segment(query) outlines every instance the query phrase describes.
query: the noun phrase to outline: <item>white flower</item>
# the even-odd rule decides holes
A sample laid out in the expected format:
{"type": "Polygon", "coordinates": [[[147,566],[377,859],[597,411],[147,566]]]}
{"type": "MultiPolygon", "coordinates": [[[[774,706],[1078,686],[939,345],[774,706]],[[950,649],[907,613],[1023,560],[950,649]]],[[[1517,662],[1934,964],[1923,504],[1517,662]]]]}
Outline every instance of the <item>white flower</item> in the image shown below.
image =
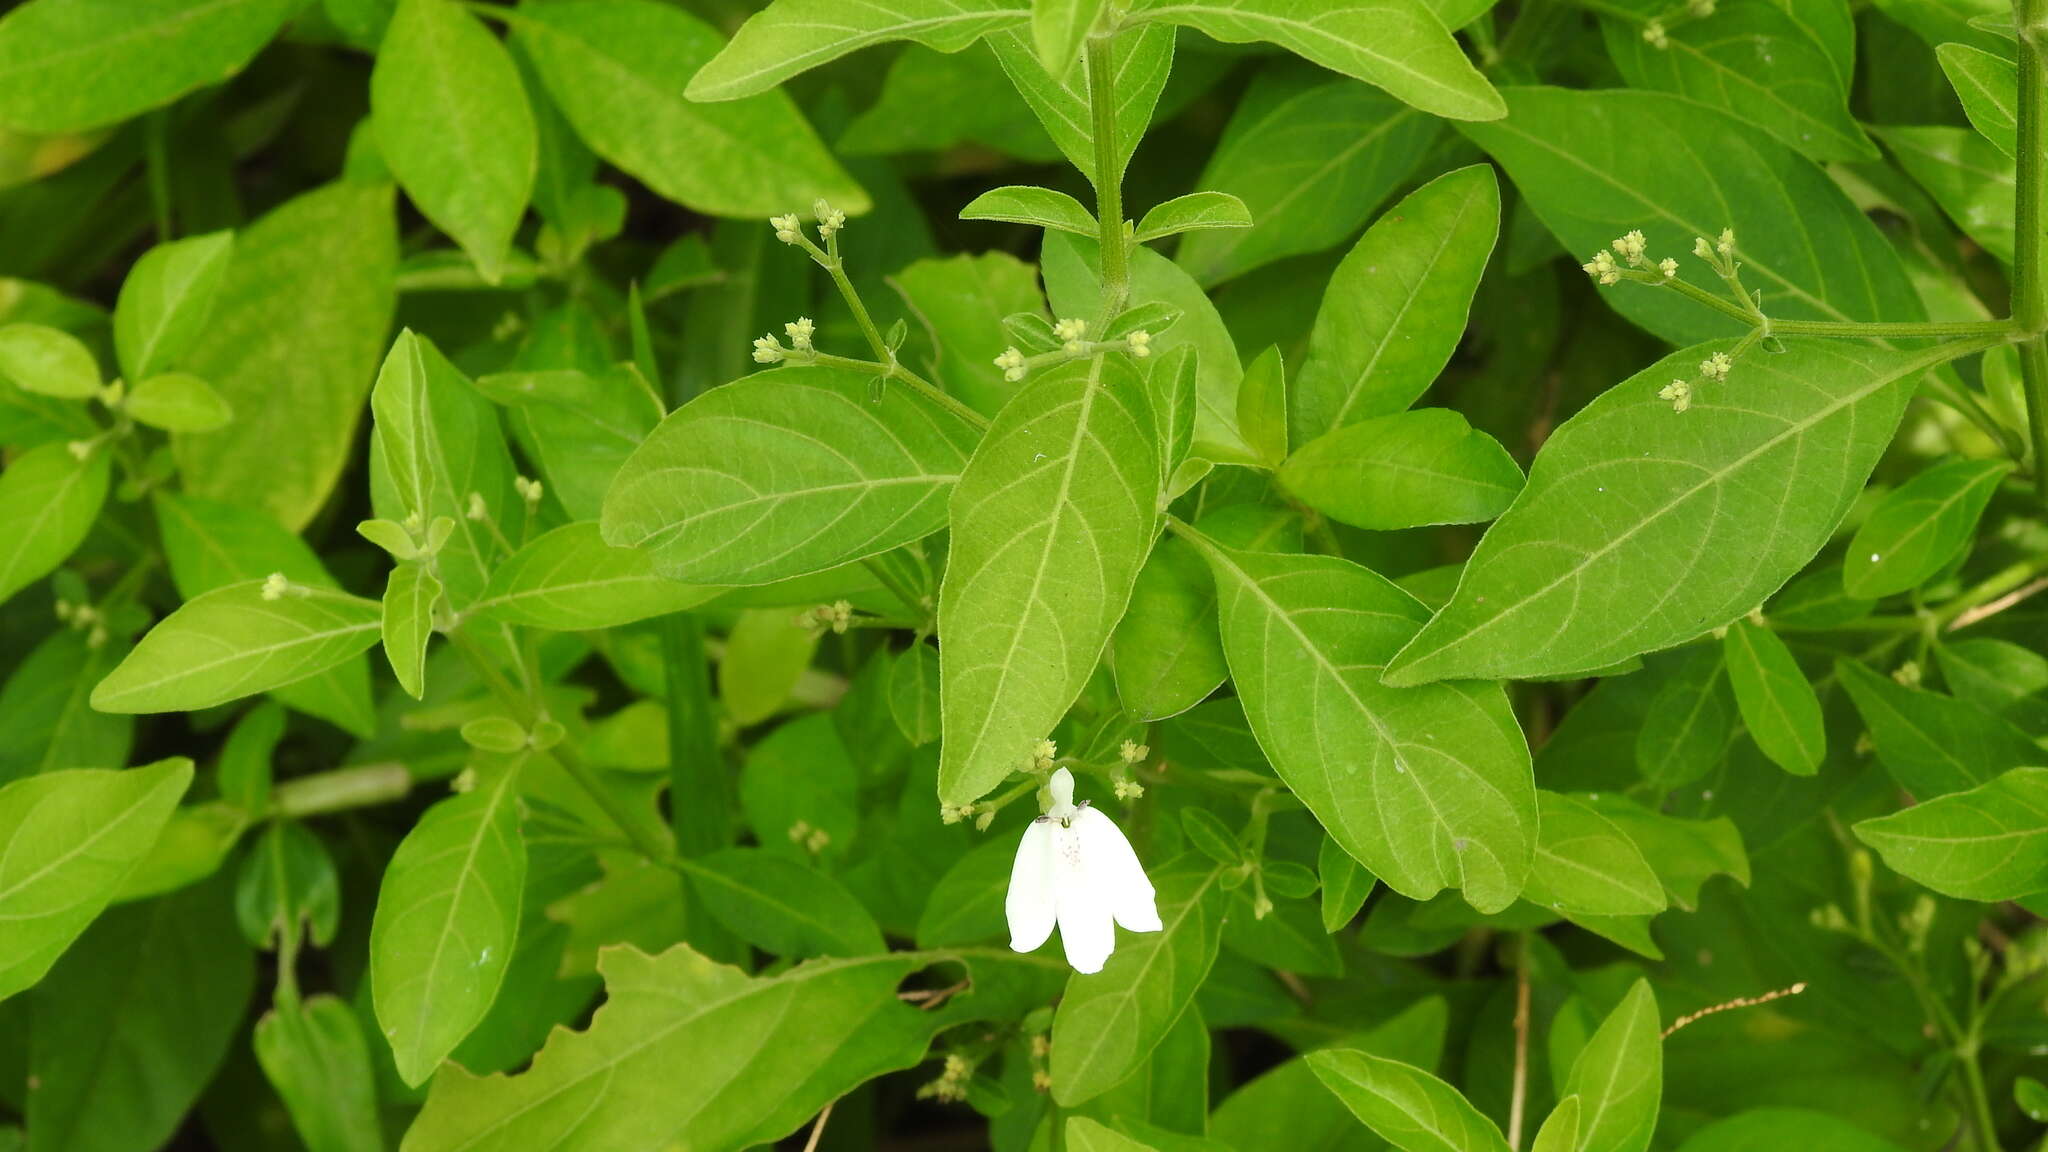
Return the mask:
{"type": "Polygon", "coordinates": [[[1072,804],[1073,777],[1066,768],[1054,771],[1048,784],[1053,802],[1044,815],[1026,829],[1016,856],[1006,902],[1013,951],[1032,952],[1046,941],[1057,923],[1068,963],[1083,974],[1099,972],[1113,950],[1116,924],[1129,931],[1148,932],[1161,930],[1153,888],[1127,839],[1110,818],[1094,808],[1072,804]]]}

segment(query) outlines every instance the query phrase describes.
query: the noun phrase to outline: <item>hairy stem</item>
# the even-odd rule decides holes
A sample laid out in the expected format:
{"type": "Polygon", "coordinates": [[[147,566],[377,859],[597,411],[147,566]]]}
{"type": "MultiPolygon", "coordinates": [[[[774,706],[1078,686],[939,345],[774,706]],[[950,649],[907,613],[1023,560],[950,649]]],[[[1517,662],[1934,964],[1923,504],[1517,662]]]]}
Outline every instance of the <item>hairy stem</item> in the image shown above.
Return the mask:
{"type": "Polygon", "coordinates": [[[2048,502],[2048,405],[2048,60],[2048,0],[2015,0],[2018,83],[2016,201],[2016,239],[2011,314],[2015,323],[2029,338],[2018,348],[2034,456],[2034,475],[2038,496],[2048,502]]]}
{"type": "Polygon", "coordinates": [[[1120,152],[1117,137],[1117,114],[1114,87],[1113,36],[1090,35],[1086,45],[1086,58],[1094,149],[1094,177],[1100,253],[1102,325],[1106,326],[1123,308],[1129,290],[1126,241],[1122,200],[1120,152]]]}

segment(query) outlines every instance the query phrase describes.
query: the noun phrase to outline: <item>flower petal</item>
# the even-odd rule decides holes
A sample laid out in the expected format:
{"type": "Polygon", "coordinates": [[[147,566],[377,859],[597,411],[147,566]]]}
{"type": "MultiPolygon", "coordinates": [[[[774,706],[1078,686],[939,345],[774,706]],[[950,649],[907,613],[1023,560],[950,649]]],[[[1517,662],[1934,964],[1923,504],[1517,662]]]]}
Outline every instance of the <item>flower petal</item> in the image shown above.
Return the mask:
{"type": "Polygon", "coordinates": [[[1006,912],[1011,933],[1011,947],[1018,952],[1033,952],[1048,939],[1055,925],[1057,914],[1054,880],[1055,861],[1054,822],[1035,822],[1027,827],[1018,846],[1006,899],[1006,912]]]}
{"type": "Polygon", "coordinates": [[[1086,852],[1078,817],[1073,827],[1055,827],[1055,892],[1062,943],[1068,962],[1076,971],[1085,974],[1099,972],[1114,948],[1115,926],[1109,894],[1086,852]]]}
{"type": "Polygon", "coordinates": [[[1108,815],[1092,807],[1081,811],[1074,823],[1088,871],[1094,885],[1104,894],[1117,923],[1127,930],[1144,932],[1161,930],[1162,925],[1156,909],[1155,891],[1128,840],[1108,815]]]}

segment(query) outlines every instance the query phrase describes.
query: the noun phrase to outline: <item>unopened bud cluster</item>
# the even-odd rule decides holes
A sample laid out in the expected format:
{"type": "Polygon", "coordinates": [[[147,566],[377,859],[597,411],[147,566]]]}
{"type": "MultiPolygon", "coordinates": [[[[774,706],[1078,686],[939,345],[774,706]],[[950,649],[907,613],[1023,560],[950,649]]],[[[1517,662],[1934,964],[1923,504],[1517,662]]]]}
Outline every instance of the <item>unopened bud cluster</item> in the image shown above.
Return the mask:
{"type": "Polygon", "coordinates": [[[1032,368],[1039,365],[1092,354],[1108,349],[1120,348],[1134,359],[1145,359],[1151,355],[1153,335],[1145,329],[1133,330],[1114,340],[1092,341],[1087,338],[1089,323],[1082,318],[1062,318],[1054,322],[1051,335],[1059,342],[1059,348],[1038,356],[1028,356],[1016,346],[1009,346],[993,359],[993,364],[1001,370],[1005,381],[1013,383],[1023,380],[1032,368]]]}
{"type": "Polygon", "coordinates": [[[812,826],[809,822],[800,819],[789,828],[788,835],[791,842],[803,848],[813,856],[818,855],[831,841],[830,835],[825,829],[812,826]]]}
{"type": "Polygon", "coordinates": [[[1648,283],[1661,283],[1677,278],[1678,266],[1676,260],[1669,258],[1654,260],[1647,254],[1647,241],[1641,230],[1633,230],[1612,242],[1611,249],[1602,249],[1581,267],[1601,285],[1610,285],[1626,280],[1648,283]]]}
{"type": "Polygon", "coordinates": [[[829,631],[835,634],[844,634],[852,624],[853,610],[850,602],[843,599],[829,604],[819,604],[797,615],[792,621],[793,626],[819,634],[829,631]]]}
{"type": "Polygon", "coordinates": [[[940,1076],[920,1087],[916,1092],[917,1099],[933,1099],[943,1102],[963,1102],[967,1096],[967,1087],[975,1068],[975,1064],[962,1054],[955,1052],[947,1055],[944,1059],[940,1076]]]}
{"type": "Polygon", "coordinates": [[[90,603],[80,602],[76,603],[61,598],[56,601],[55,610],[57,617],[75,630],[86,632],[87,647],[95,649],[102,647],[109,637],[102,613],[90,603]]]}

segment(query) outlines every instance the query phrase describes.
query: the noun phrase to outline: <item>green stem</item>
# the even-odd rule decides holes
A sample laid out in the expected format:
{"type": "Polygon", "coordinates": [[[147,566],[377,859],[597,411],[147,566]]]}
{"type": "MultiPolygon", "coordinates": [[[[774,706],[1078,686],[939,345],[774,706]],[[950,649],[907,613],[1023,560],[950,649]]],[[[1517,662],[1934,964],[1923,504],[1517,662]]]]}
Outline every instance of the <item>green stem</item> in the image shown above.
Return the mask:
{"type": "Polygon", "coordinates": [[[826,237],[826,260],[820,263],[828,272],[855,319],[877,360],[893,368],[895,361],[893,353],[887,348],[882,334],[876,325],[847,275],[840,255],[837,234],[826,237]]]}
{"type": "Polygon", "coordinates": [[[717,740],[717,727],[701,618],[682,612],[661,621],[662,648],[667,704],[672,827],[679,852],[688,857],[723,848],[730,840],[730,822],[724,760],[717,740]]]}
{"type": "Polygon", "coordinates": [[[2016,325],[2028,338],[2018,349],[2034,454],[2034,473],[2037,494],[2048,503],[2048,59],[2048,0],[2014,0],[2018,80],[2016,200],[2016,237],[2011,314],[2016,325]]]}
{"type": "Polygon", "coordinates": [[[2012,321],[1904,322],[1840,322],[1771,320],[1770,333],[1780,336],[1815,336],[1866,339],[1900,339],[1993,336],[2013,336],[2017,331],[2012,321]]]}
{"type": "Polygon", "coordinates": [[[342,768],[278,782],[272,790],[270,812],[279,818],[303,819],[341,811],[390,803],[405,798],[413,783],[411,774],[402,763],[377,763],[342,768]]]}
{"type": "Polygon", "coordinates": [[[1986,604],[2020,588],[2048,572],[2048,557],[2039,557],[2008,566],[1950,600],[1932,614],[1937,629],[1947,627],[1968,611],[1986,604]]]}
{"type": "Polygon", "coordinates": [[[813,364],[866,372],[900,381],[933,402],[947,409],[979,430],[985,430],[989,425],[988,418],[889,357],[878,363],[814,351],[805,360],[792,356],[789,361],[793,365],[813,364]]]}
{"type": "Polygon", "coordinates": [[[1094,179],[1100,251],[1102,325],[1106,327],[1123,308],[1129,289],[1125,230],[1121,183],[1122,175],[1117,132],[1117,113],[1114,89],[1113,36],[1090,36],[1085,47],[1094,148],[1094,179]]]}

